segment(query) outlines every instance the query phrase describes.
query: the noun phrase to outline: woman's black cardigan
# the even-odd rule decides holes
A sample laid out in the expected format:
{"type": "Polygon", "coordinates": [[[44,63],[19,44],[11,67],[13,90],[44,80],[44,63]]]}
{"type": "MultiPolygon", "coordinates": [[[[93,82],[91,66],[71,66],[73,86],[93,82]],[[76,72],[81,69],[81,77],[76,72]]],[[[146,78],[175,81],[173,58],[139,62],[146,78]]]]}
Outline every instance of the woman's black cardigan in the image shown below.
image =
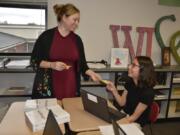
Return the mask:
{"type": "MultiPolygon", "coordinates": [[[[33,86],[32,94],[32,98],[43,98],[54,97],[53,95],[52,76],[52,69],[50,69],[40,68],[40,63],[42,60],[49,61],[50,61],[49,58],[51,45],[53,40],[55,31],[58,28],[56,27],[51,29],[50,29],[42,33],[37,40],[34,46],[31,57],[31,65],[35,71],[36,73],[33,86]]],[[[80,77],[81,73],[84,77],[86,71],[89,69],[87,65],[85,56],[83,43],[80,37],[76,34],[74,35],[76,35],[77,43],[76,43],[78,50],[79,53],[78,70],[76,73],[77,87],[77,95],[79,95],[80,85],[80,77]]]]}

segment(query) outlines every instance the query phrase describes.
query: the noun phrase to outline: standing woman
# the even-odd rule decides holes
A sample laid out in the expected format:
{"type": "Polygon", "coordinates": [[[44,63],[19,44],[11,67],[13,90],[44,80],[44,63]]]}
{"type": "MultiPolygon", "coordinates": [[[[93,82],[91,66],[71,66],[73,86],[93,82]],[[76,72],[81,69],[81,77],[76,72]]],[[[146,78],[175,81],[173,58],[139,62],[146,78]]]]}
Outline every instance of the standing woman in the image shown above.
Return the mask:
{"type": "Polygon", "coordinates": [[[74,32],[78,26],[80,19],[80,11],[73,4],[69,4],[61,5],[56,4],[53,8],[57,18],[58,26],[54,28],[48,30],[42,33],[37,40],[33,49],[31,59],[31,64],[36,72],[36,74],[33,87],[32,98],[41,98],[54,97],[58,99],[61,99],[69,97],[74,97],[79,95],[80,83],[80,75],[86,75],[90,76],[93,81],[98,81],[102,78],[100,76],[88,68],[86,61],[84,50],[83,43],[80,37],[76,34],[74,32]]]}
{"type": "Polygon", "coordinates": [[[122,95],[119,95],[115,87],[112,82],[108,82],[107,89],[112,92],[117,102],[129,116],[129,117],[124,118],[124,119],[127,123],[136,122],[140,124],[141,126],[145,125],[148,121],[150,109],[150,107],[153,101],[154,97],[154,91],[153,87],[155,86],[156,82],[156,77],[152,60],[148,57],[144,56],[137,56],[134,60],[132,64],[129,65],[128,70],[128,77],[124,80],[126,80],[125,85],[125,89],[122,95]]]}

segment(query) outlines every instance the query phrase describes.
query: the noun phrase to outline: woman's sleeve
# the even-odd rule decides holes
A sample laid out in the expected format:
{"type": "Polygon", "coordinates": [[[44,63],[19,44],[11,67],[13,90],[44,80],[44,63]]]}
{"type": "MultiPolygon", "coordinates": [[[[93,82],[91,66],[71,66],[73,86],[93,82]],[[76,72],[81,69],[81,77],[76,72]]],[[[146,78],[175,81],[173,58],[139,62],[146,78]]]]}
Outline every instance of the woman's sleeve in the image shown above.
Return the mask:
{"type": "Polygon", "coordinates": [[[78,42],[80,54],[80,67],[83,77],[85,74],[85,73],[89,68],[87,64],[84,50],[84,46],[82,41],[80,37],[78,35],[78,42]]]}
{"type": "Polygon", "coordinates": [[[30,59],[31,64],[32,68],[33,66],[33,70],[37,71],[37,70],[39,67],[40,63],[42,59],[43,54],[42,53],[43,50],[42,45],[42,36],[40,35],[38,39],[36,40],[31,56],[31,61],[30,59]]]}

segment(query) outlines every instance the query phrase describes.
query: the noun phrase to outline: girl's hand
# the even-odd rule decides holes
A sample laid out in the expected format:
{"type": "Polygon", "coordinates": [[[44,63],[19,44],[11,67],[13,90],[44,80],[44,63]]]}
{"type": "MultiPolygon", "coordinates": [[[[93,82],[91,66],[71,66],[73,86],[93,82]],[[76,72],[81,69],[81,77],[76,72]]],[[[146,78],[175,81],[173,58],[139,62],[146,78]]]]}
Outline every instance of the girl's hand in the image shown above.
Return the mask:
{"type": "Polygon", "coordinates": [[[106,86],[107,90],[111,91],[112,93],[117,92],[117,90],[114,84],[110,81],[109,80],[106,86]]]}

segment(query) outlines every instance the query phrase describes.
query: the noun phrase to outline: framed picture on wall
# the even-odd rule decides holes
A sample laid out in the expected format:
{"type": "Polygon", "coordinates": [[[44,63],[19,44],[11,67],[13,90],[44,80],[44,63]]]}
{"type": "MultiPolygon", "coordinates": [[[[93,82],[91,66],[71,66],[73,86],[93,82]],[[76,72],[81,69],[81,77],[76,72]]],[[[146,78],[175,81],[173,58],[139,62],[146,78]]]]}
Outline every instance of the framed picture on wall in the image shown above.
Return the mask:
{"type": "Polygon", "coordinates": [[[128,64],[129,50],[126,48],[112,48],[111,51],[111,67],[116,68],[121,68],[119,67],[123,68],[127,68],[128,64]]]}

